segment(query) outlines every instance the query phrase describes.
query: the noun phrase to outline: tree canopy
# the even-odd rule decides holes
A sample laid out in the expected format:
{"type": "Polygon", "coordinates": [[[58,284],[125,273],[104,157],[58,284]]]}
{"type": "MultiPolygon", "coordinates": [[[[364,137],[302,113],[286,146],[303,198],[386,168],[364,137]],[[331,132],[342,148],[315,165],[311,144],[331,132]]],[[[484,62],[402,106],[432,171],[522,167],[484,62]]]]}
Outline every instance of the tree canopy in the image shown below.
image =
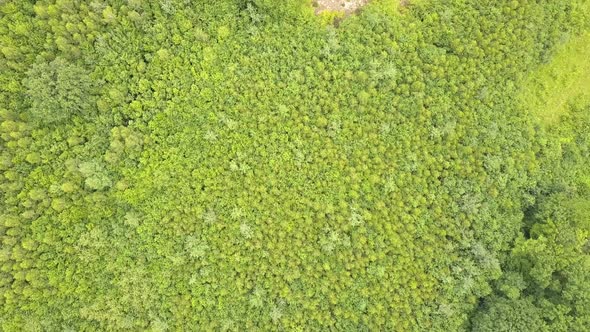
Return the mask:
{"type": "MultiPolygon", "coordinates": [[[[540,86],[553,86],[546,66],[584,59],[559,50],[583,39],[590,30],[590,5],[587,0],[501,1],[462,0],[436,1],[374,0],[352,16],[329,11],[316,16],[310,0],[188,0],[29,0],[0,2],[0,331],[106,330],[293,331],[585,331],[590,324],[590,100],[584,92],[533,99],[540,86]],[[549,124],[540,115],[541,100],[559,100],[559,112],[549,124]]],[[[585,82],[574,69],[568,82],[585,82]]]]}

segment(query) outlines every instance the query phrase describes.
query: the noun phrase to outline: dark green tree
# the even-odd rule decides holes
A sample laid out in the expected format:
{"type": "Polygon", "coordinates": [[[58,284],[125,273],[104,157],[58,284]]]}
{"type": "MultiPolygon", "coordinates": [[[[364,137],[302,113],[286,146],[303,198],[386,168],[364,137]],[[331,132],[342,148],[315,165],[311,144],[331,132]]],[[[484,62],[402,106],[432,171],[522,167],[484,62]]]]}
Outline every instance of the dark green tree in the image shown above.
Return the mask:
{"type": "Polygon", "coordinates": [[[92,112],[94,104],[92,94],[92,81],[89,76],[87,71],[77,64],[71,63],[61,57],[57,57],[53,61],[49,62],[41,61],[33,65],[27,72],[23,84],[26,88],[26,95],[30,104],[29,113],[32,120],[41,123],[51,123],[62,122],[76,115],[87,115],[92,112]]]}

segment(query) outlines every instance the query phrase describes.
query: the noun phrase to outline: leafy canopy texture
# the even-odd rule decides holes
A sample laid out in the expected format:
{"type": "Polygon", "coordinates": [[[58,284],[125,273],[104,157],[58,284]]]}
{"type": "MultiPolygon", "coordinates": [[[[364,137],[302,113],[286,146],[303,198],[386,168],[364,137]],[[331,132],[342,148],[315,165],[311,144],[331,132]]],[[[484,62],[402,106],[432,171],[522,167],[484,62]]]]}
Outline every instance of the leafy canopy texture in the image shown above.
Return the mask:
{"type": "MultiPolygon", "coordinates": [[[[316,17],[310,0],[153,0],[32,0],[0,2],[0,331],[586,331],[590,323],[590,170],[590,101],[583,92],[552,97],[553,89],[535,89],[555,85],[546,68],[578,68],[580,44],[590,29],[590,4],[585,0],[503,1],[459,0],[435,1],[374,0],[353,15],[325,12],[316,17]],[[559,100],[558,110],[540,108],[540,100],[559,100]],[[552,114],[550,122],[537,117],[552,114]]],[[[559,74],[562,82],[585,82],[579,72],[559,74]]]]}
{"type": "Polygon", "coordinates": [[[91,81],[83,68],[64,59],[58,57],[48,63],[44,62],[33,64],[31,68],[26,73],[26,77],[23,82],[26,89],[26,96],[29,98],[30,104],[29,112],[32,119],[45,124],[49,124],[55,122],[60,122],[70,118],[75,115],[81,115],[89,112],[92,106],[90,91],[91,85],[91,81]]]}

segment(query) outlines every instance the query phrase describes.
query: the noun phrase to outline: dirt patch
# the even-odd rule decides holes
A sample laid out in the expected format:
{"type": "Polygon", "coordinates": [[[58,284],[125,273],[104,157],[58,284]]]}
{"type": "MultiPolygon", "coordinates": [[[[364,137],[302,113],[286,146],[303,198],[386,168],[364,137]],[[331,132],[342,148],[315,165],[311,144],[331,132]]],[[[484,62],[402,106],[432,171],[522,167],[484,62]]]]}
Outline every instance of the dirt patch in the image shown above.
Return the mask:
{"type": "Polygon", "coordinates": [[[313,5],[315,8],[315,13],[319,14],[326,11],[339,12],[344,12],[345,16],[354,13],[369,2],[369,0],[314,0],[313,5]]]}

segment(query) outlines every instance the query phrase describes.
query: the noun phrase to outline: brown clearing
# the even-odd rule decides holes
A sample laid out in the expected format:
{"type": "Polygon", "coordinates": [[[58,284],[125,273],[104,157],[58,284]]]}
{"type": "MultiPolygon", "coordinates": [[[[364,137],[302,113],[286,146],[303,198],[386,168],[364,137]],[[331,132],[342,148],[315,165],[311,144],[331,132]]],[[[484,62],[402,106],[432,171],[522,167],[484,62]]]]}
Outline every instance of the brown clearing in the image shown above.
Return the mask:
{"type": "MultiPolygon", "coordinates": [[[[366,5],[370,0],[313,0],[312,3],[315,9],[315,14],[319,14],[326,11],[339,12],[343,12],[345,16],[347,16],[356,12],[362,7],[366,5]]],[[[400,6],[403,8],[410,6],[410,0],[400,0],[400,6]]]]}
{"type": "Polygon", "coordinates": [[[370,1],[368,0],[314,0],[313,3],[316,15],[325,11],[344,12],[345,16],[355,12],[360,8],[365,5],[370,1]]]}

